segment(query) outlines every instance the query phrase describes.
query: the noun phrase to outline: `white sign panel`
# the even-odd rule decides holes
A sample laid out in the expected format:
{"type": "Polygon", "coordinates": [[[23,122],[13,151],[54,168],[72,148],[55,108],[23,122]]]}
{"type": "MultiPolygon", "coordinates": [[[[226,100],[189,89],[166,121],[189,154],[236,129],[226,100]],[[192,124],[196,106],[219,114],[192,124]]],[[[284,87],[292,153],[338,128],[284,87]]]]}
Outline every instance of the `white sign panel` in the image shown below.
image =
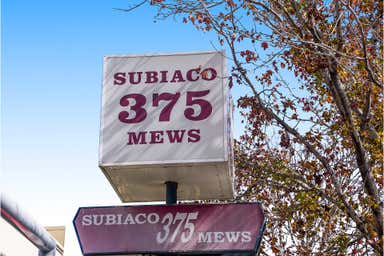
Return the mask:
{"type": "MultiPolygon", "coordinates": [[[[100,142],[100,165],[104,171],[111,167],[137,168],[144,166],[162,166],[176,164],[184,164],[228,163],[230,154],[228,146],[229,137],[228,130],[228,106],[225,59],[224,52],[202,52],[204,53],[132,56],[105,56],[104,61],[101,131],[100,142]]],[[[112,183],[113,177],[105,172],[112,183]]]]}

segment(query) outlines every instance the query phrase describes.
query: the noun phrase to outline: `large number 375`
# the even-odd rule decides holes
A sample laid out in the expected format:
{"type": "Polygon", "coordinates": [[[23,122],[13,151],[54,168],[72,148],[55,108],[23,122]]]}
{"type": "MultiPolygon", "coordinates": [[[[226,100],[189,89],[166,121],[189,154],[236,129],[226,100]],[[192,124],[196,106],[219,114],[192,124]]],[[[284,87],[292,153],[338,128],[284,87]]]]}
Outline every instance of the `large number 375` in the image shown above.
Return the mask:
{"type": "MultiPolygon", "coordinates": [[[[132,93],[133,94],[128,94],[122,97],[120,101],[120,105],[124,107],[130,107],[129,111],[121,111],[119,114],[119,121],[126,123],[137,123],[141,122],[145,120],[147,116],[147,112],[144,107],[148,99],[143,94],[132,93]],[[134,104],[131,103],[130,99],[134,99],[134,104]],[[134,113],[133,118],[131,115],[132,111],[134,113]]],[[[200,98],[209,94],[210,90],[206,90],[202,91],[188,91],[186,94],[186,106],[189,106],[184,111],[184,116],[188,119],[194,121],[200,121],[205,119],[209,117],[212,112],[212,105],[208,101],[200,98]],[[200,111],[196,111],[192,106],[197,105],[200,109],[200,111]]],[[[158,108],[160,101],[169,101],[160,112],[159,121],[165,122],[170,120],[171,113],[175,105],[180,97],[180,92],[174,93],[169,93],[165,92],[160,94],[154,93],[152,99],[152,106],[158,108]]]]}
{"type": "Polygon", "coordinates": [[[162,220],[161,224],[163,224],[162,228],[163,230],[157,233],[156,238],[157,244],[161,244],[168,240],[168,238],[171,243],[175,242],[176,237],[181,233],[180,239],[177,239],[183,243],[186,243],[190,241],[193,235],[195,227],[192,221],[197,219],[198,215],[198,212],[186,213],[182,213],[176,212],[175,218],[172,213],[167,213],[162,220]]]}

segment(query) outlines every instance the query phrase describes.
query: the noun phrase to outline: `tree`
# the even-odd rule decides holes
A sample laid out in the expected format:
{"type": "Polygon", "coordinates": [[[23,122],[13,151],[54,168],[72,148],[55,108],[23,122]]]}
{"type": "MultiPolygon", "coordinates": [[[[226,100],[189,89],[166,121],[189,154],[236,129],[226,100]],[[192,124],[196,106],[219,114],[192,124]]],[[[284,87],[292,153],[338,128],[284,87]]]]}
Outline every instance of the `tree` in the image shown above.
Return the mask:
{"type": "MultiPolygon", "coordinates": [[[[243,1],[227,0],[153,0],[149,3],[158,10],[156,18],[162,19],[172,16],[180,16],[185,23],[191,23],[200,31],[217,33],[219,45],[227,47],[232,65],[230,77],[233,86],[243,88],[244,94],[237,102],[245,121],[245,132],[236,143],[236,175],[239,200],[257,200],[263,202],[268,221],[261,253],[267,255],[358,255],[383,254],[383,74],[382,70],[383,60],[383,1],[365,0],[333,0],[329,1],[297,0],[247,0],[243,1]]],[[[147,2],[145,1],[133,6],[130,10],[147,2]]]]}

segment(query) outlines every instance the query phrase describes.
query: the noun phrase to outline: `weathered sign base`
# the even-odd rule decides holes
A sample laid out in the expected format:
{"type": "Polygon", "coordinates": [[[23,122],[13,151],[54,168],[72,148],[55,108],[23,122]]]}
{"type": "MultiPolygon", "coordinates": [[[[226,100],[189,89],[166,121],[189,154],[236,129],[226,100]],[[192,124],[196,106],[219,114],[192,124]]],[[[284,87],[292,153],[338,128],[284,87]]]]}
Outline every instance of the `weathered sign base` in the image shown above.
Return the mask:
{"type": "Polygon", "coordinates": [[[156,165],[124,166],[104,166],[100,167],[116,192],[122,202],[135,202],[164,201],[165,190],[164,181],[172,181],[178,183],[178,200],[233,199],[234,195],[233,181],[233,173],[229,171],[233,169],[228,167],[229,162],[212,162],[210,163],[201,163],[156,165]]]}

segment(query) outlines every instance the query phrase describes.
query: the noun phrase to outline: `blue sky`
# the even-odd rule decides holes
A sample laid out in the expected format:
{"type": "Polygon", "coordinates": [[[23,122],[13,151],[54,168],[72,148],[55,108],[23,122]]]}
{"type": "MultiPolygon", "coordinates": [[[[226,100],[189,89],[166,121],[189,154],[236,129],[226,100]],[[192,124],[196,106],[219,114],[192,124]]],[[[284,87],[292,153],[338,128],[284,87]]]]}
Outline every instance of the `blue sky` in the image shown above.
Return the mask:
{"type": "Polygon", "coordinates": [[[73,230],[71,222],[79,206],[120,204],[119,200],[98,167],[98,145],[102,68],[102,56],[110,54],[131,54],[214,50],[211,44],[217,37],[196,31],[191,25],[183,24],[180,19],[176,22],[171,18],[166,21],[153,22],[154,10],[146,6],[128,14],[112,9],[129,7],[129,1],[120,0],[100,1],[51,1],[3,0],[1,4],[1,142],[2,159],[1,174],[1,188],[15,200],[43,225],[67,225],[66,244],[66,255],[81,255],[73,230]]]}

